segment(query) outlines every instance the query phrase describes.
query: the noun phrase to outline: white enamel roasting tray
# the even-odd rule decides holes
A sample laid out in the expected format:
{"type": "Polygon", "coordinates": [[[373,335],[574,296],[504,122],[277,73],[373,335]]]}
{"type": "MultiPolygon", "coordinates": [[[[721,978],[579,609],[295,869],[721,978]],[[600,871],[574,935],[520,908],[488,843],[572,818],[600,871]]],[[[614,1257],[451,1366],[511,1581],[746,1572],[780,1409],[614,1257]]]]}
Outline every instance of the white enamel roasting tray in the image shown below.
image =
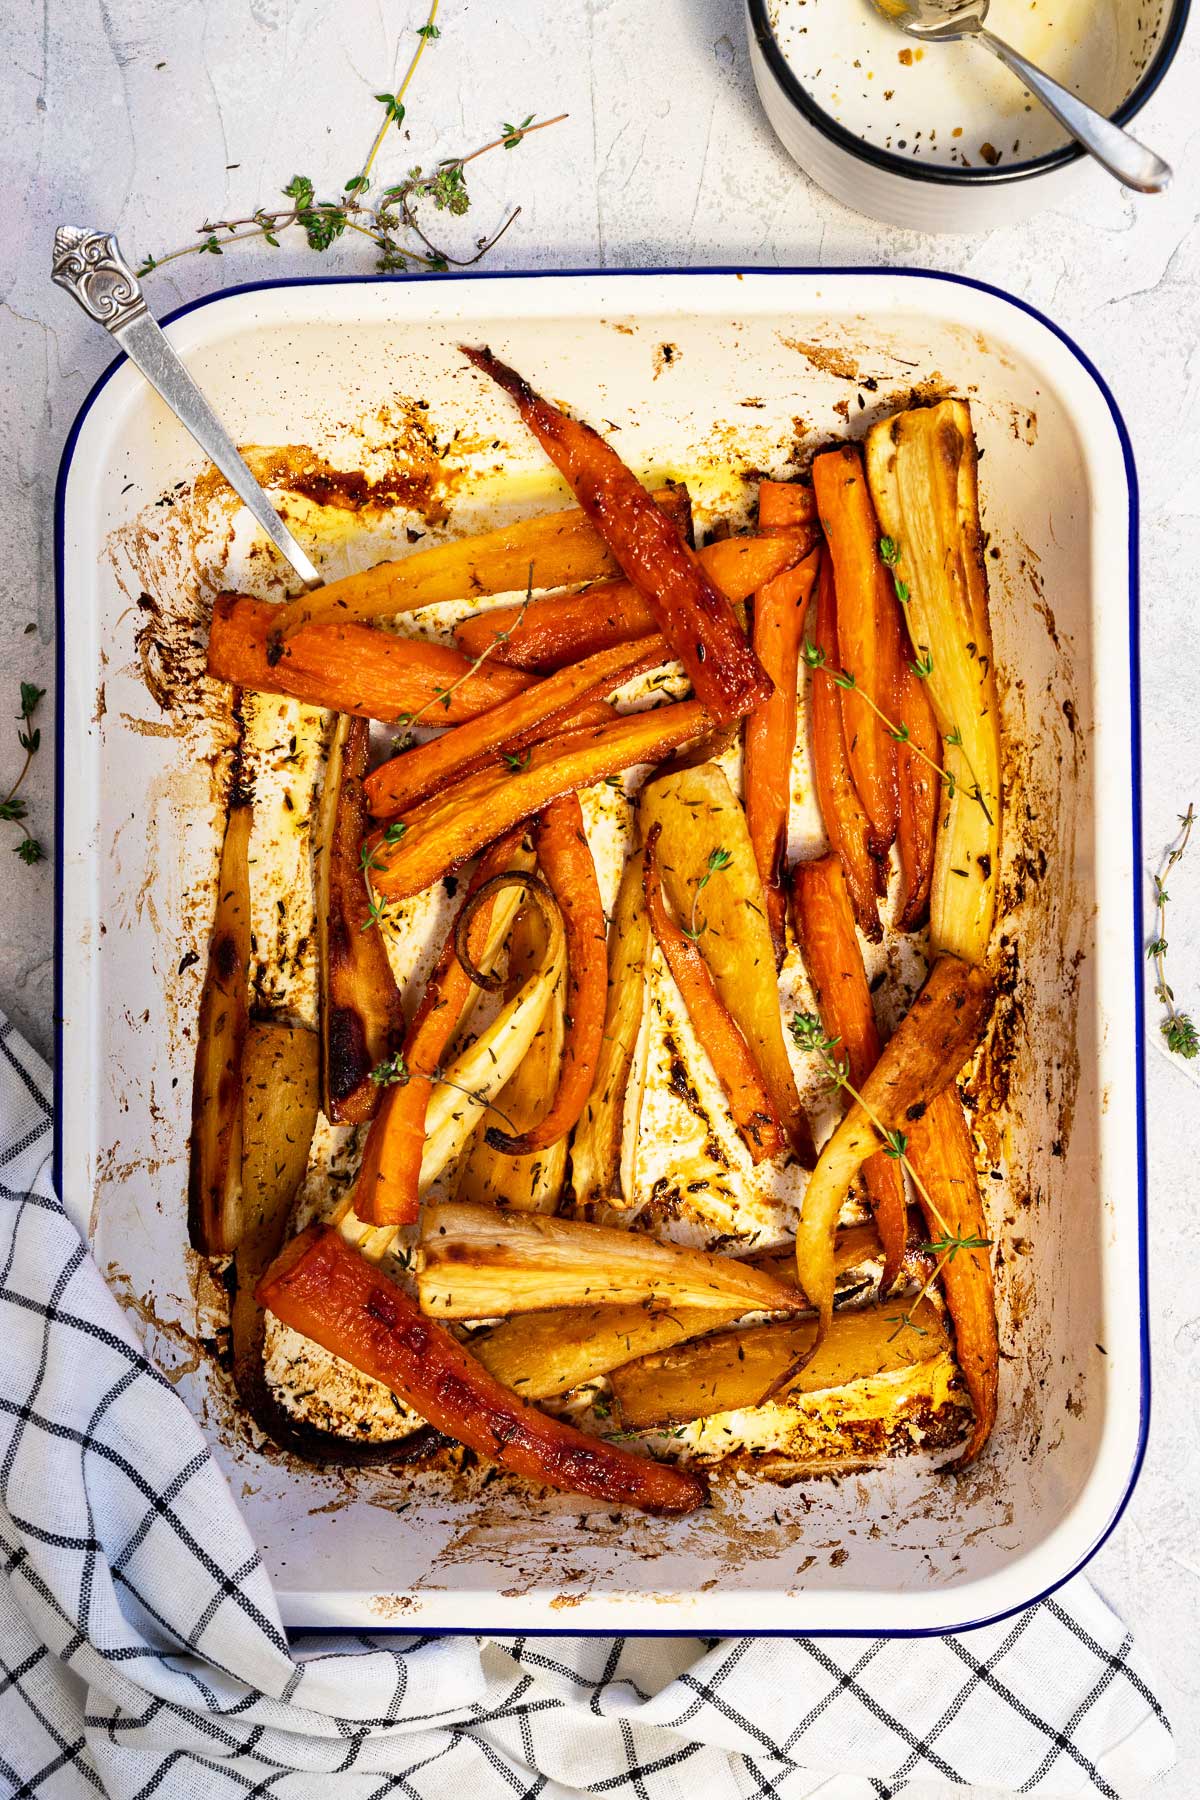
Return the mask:
{"type": "MultiPolygon", "coordinates": [[[[158,1361],[203,1424],[278,1585],[286,1623],[490,1631],[915,1632],[963,1628],[1032,1601],[1077,1569],[1109,1532],[1135,1481],[1148,1419],[1137,889],[1135,486],[1127,437],[1105,385],[1069,339],[1016,300],[950,276],[859,270],[281,283],[230,291],[180,312],[169,334],[241,444],[308,446],[343,467],[385,456],[396,396],[421,399],[439,448],[452,438],[465,391],[456,343],[487,340],[550,394],[619,429],[621,453],[643,472],[675,468],[732,505],[752,495],[744,471],[787,472],[805,446],[918,395],[951,390],[970,398],[983,459],[980,471],[1011,785],[1005,876],[1012,906],[1003,996],[1016,1047],[989,1205],[1001,1266],[1002,1405],[994,1442],[980,1466],[958,1479],[932,1476],[918,1459],[793,1487],[719,1483],[711,1507],[671,1525],[498,1485],[471,1495],[371,1469],[339,1474],[294,1466],[251,1445],[214,1352],[215,1285],[187,1248],[184,1207],[193,1019],[220,826],[203,729],[160,709],[143,676],[159,651],[141,626],[224,585],[279,592],[244,523],[194,542],[184,504],[202,465],[194,445],[134,370],[122,362],[94,390],[66,447],[59,486],[59,1175],[67,1204],[158,1361]]],[[[370,537],[355,514],[322,550],[331,573],[367,564],[406,542],[401,512],[370,537]]],[[[466,478],[449,496],[453,525],[494,514],[500,489],[471,483],[498,460],[490,445],[450,447],[466,478]]],[[[545,503],[542,456],[516,426],[499,455],[508,505],[545,503]]]]}

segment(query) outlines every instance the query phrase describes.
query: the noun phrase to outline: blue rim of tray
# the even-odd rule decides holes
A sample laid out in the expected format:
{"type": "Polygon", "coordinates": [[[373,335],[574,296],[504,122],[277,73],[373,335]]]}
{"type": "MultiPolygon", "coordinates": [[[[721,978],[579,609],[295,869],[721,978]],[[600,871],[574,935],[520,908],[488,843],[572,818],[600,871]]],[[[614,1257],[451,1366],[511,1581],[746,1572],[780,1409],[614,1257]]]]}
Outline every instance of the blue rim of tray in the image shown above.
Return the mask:
{"type": "MultiPolygon", "coordinates": [[[[1142,838],[1139,593],[1139,489],[1131,438],[1114,396],[1097,367],[1071,336],[1033,305],[992,284],[962,275],[911,267],[757,268],[741,265],[717,265],[709,268],[520,270],[459,275],[288,277],[236,284],[185,303],[160,319],[164,327],[208,305],[236,296],[283,288],[459,282],[749,274],[817,279],[917,277],[982,292],[1031,317],[1067,349],[1092,380],[1109,410],[1121,449],[1128,490],[1128,614],[1130,677],[1131,824],[1135,865],[1139,863],[1142,838]]],[[[1109,1519],[1086,1552],[1044,1589],[985,1617],[948,1625],[907,1628],[827,1628],[804,1632],[800,1619],[796,1629],[752,1627],[723,1630],[722,1636],[782,1636],[903,1638],[952,1635],[996,1624],[1048,1599],[1087,1565],[1112,1535],[1133,1494],[1145,1459],[1151,1410],[1145,1085],[1145,994],[1141,979],[1135,981],[1135,1090],[1137,1171],[1140,1398],[1138,1439],[1126,1486],[1109,1519]]],[[[122,352],[92,386],[66,437],[56,482],[54,525],[56,615],[54,1104],[52,1170],[56,1192],[62,1189],[63,904],[64,677],[65,673],[64,545],[66,489],[78,437],[99,396],[126,359],[122,352]]],[[[1145,924],[1141,882],[1135,879],[1132,897],[1135,969],[1140,969],[1145,924]]],[[[612,1629],[596,1627],[567,1633],[525,1625],[523,1636],[612,1636],[612,1629]]],[[[623,1636],[678,1636],[680,1631],[630,1628],[623,1636]]],[[[443,1635],[476,1635],[480,1627],[453,1627],[443,1635]]],[[[345,1626],[294,1626],[294,1631],[345,1630],[345,1626]]]]}

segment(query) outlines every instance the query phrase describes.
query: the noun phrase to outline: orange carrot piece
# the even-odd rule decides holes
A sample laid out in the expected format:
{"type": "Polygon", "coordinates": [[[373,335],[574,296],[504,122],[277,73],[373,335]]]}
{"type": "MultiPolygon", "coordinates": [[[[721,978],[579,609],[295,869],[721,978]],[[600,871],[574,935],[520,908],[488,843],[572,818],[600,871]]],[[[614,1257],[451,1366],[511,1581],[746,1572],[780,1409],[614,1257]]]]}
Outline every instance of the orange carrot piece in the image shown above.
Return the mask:
{"type": "Polygon", "coordinates": [[[355,1252],[334,1228],[312,1227],[291,1242],[266,1272],[255,1293],[261,1304],[279,1319],[384,1386],[434,1426],[510,1472],[566,1492],[586,1494],[609,1505],[627,1505],[666,1516],[689,1513],[703,1502],[707,1489],[703,1477],[594,1437],[542,1412],[496,1380],[442,1324],[427,1318],[410,1295],[355,1252]]]}
{"type": "Polygon", "coordinates": [[[901,909],[898,921],[899,929],[910,932],[920,927],[928,917],[942,781],[931,763],[942,765],[941,739],[924,681],[916,673],[907,655],[902,661],[899,690],[899,717],[909,729],[909,739],[898,746],[899,804],[898,852],[901,875],[901,909]]]}
{"type": "MultiPolygon", "coordinates": [[[[833,852],[820,859],[797,863],[792,876],[792,912],[795,931],[815,994],[822,1026],[827,1036],[839,1040],[834,1054],[847,1063],[851,1084],[860,1089],[880,1056],[881,1044],[841,863],[833,852]]],[[[893,1285],[905,1257],[907,1228],[905,1186],[898,1162],[880,1151],[863,1164],[863,1176],[885,1254],[882,1284],[884,1292],[893,1285]]]]}
{"type": "Polygon", "coordinates": [[[791,799],[791,774],[797,724],[797,680],[804,623],[819,564],[819,552],[814,552],[801,563],[759,588],[754,604],[753,647],[775,686],[772,696],[753,710],[746,722],[743,790],[748,828],[764,890],[777,967],[782,963],[785,947],[786,898],[784,884],[791,799]]]}
{"type": "Polygon", "coordinates": [[[405,1025],[403,1006],[380,932],[370,928],[366,880],[360,852],[368,820],[362,790],[369,752],[369,725],[355,717],[334,738],[326,780],[337,785],[321,802],[322,833],[317,856],[318,949],[321,1014],[320,1048],[322,1105],[332,1121],[359,1124],[376,1112],[380,1091],[370,1073],[400,1041],[405,1025]]]}
{"type": "Polygon", "coordinates": [[[814,783],[825,828],[831,845],[840,858],[858,928],[873,942],[883,937],[877,902],[877,866],[868,849],[869,823],[853,781],[846,749],[839,690],[826,670],[836,663],[837,626],[835,589],[830,558],[825,557],[818,578],[814,647],[825,655],[825,666],[813,670],[811,686],[812,743],[814,783]]]}
{"type": "Polygon", "coordinates": [[[489,349],[463,347],[463,354],[510,395],[529,429],[572,487],[581,506],[612,550],[624,571],[648,600],[661,630],[686,669],[697,698],[718,725],[741,717],[770,693],[770,683],[748,643],[730,603],[617,452],[589,426],[572,419],[537,394],[517,372],[495,358],[489,349]]]}
{"type": "Polygon", "coordinates": [[[796,482],[764,480],[760,484],[758,498],[758,526],[761,531],[768,532],[816,525],[818,521],[817,499],[813,488],[796,482]]]}
{"type": "MultiPolygon", "coordinates": [[[[355,1209],[359,1218],[375,1226],[412,1224],[419,1215],[419,1179],[425,1140],[425,1118],[435,1075],[458,1027],[474,985],[456,957],[453,926],[406,1034],[401,1053],[402,1081],[384,1087],[382,1099],[368,1132],[355,1189],[355,1209]]],[[[513,865],[523,839],[518,831],[499,841],[480,862],[466,898],[485,882],[513,865]]],[[[484,900],[472,920],[468,940],[469,953],[476,960],[482,955],[492,920],[493,902],[484,900]]]]}
{"type": "Polygon", "coordinates": [[[392,723],[433,707],[437,722],[452,725],[472,717],[529,687],[531,676],[491,659],[472,672],[470,660],[449,647],[352,623],[313,624],[289,639],[275,663],[268,653],[269,639],[280,607],[236,594],[222,594],[216,601],[210,626],[207,673],[214,678],[356,716],[392,723]],[[439,697],[448,694],[450,703],[443,707],[439,697]]]}
{"type": "Polygon", "coordinates": [[[611,691],[636,674],[671,660],[670,651],[660,634],[633,644],[618,645],[534,685],[515,697],[426,743],[403,751],[376,769],[366,781],[367,807],[375,817],[394,817],[457,779],[486,756],[534,741],[530,734],[537,726],[547,726],[588,697],[611,691]]]}
{"type": "Polygon", "coordinates": [[[788,1139],[761,1072],[746,1041],[721,998],[712,975],[697,946],[667,910],[655,853],[661,828],[655,824],[648,837],[643,868],[643,890],[650,924],[698,1037],[711,1062],[729,1102],[734,1123],[754,1163],[789,1150],[788,1139]]]}
{"type": "Polygon", "coordinates": [[[591,1094],[602,1045],[607,1003],[607,943],[605,914],[578,796],[572,792],[546,806],[534,837],[540,869],[561,909],[566,940],[568,984],[566,1011],[567,1030],[558,1087],[546,1114],[537,1125],[515,1137],[493,1126],[486,1131],[487,1142],[494,1149],[508,1155],[529,1156],[559,1142],[577,1123],[591,1094]]]}
{"type": "Polygon", "coordinates": [[[555,800],[638,764],[653,763],[706,730],[710,722],[700,702],[690,701],[618,718],[612,724],[562,735],[529,748],[521,768],[510,773],[485,769],[418,806],[399,841],[386,842],[381,832],[369,838],[373,886],[382,899],[397,900],[419,893],[497,837],[555,800]]]}
{"type": "MultiPolygon", "coordinates": [[[[455,631],[456,642],[467,657],[475,658],[501,633],[508,633],[494,654],[507,663],[542,672],[558,669],[613,644],[655,633],[658,624],[648,601],[632,582],[621,580],[597,584],[580,593],[545,595],[523,608],[516,604],[488,610],[463,621],[455,631]]],[[[808,529],[769,536],[741,536],[718,540],[695,553],[709,576],[732,603],[742,602],[755,590],[809,553],[813,533],[808,529]]]]}
{"type": "Polygon", "coordinates": [[[929,1235],[935,1244],[943,1238],[943,1223],[955,1237],[981,1241],[938,1257],[947,1306],[955,1328],[956,1355],[975,1409],[975,1422],[957,1467],[976,1458],[991,1432],[997,1413],[999,1348],[993,1273],[987,1244],[988,1234],[970,1132],[956,1084],[952,1082],[930,1102],[923,1117],[910,1127],[907,1155],[937,1209],[937,1215],[918,1192],[929,1235]]]}
{"type": "Polygon", "coordinates": [[[897,689],[903,660],[904,628],[891,577],[879,554],[880,533],[859,449],[849,444],[817,457],[813,465],[814,490],[833,566],[837,603],[837,661],[843,671],[854,676],[859,691],[841,689],[840,694],[848,756],[855,785],[870,822],[870,847],[873,855],[884,860],[897,832],[899,799],[895,739],[862,697],[865,693],[891,720],[897,718],[897,689]]]}

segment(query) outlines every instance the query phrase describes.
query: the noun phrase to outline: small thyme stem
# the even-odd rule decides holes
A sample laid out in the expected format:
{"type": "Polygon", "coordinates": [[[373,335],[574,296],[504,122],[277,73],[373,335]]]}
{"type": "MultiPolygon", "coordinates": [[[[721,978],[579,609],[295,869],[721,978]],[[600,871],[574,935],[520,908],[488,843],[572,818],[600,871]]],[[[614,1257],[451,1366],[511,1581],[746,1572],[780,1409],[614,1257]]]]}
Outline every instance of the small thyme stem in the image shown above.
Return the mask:
{"type": "Polygon", "coordinates": [[[1194,804],[1189,804],[1186,814],[1180,816],[1181,829],[1177,841],[1166,853],[1160,873],[1154,876],[1156,917],[1155,936],[1147,947],[1147,954],[1153,964],[1155,973],[1155,994],[1165,1007],[1167,1016],[1161,1021],[1161,1030],[1169,1050],[1189,1060],[1200,1054],[1200,1036],[1190,1016],[1176,1007],[1173,990],[1166,979],[1166,909],[1169,899],[1165,884],[1170,872],[1182,858],[1188,846],[1196,816],[1194,804]]]}
{"type": "Polygon", "coordinates": [[[394,97],[394,106],[385,115],[360,171],[360,192],[365,185],[377,155],[395,118],[395,114],[398,110],[402,119],[402,103],[427,45],[435,34],[435,26],[440,0],[432,0],[424,28],[418,31],[418,43],[403,79],[394,97]]]}

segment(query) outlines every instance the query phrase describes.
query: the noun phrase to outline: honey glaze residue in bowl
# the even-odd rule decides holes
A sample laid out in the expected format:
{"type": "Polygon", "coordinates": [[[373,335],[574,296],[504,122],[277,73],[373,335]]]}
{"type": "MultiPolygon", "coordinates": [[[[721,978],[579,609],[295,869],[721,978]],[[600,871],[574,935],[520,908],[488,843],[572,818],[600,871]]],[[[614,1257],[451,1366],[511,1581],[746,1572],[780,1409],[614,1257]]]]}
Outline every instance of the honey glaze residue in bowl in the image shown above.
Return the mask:
{"type": "MultiPolygon", "coordinates": [[[[883,19],[868,0],[768,0],[768,17],[779,48],[809,98],[843,129],[879,149],[916,161],[964,169],[1023,165],[1062,148],[1070,137],[1009,71],[968,40],[920,45],[883,19]]],[[[1155,52],[1165,21],[1162,0],[1143,7],[1113,0],[991,0],[987,27],[1099,111],[1111,116],[1136,87],[1155,52]]]]}

